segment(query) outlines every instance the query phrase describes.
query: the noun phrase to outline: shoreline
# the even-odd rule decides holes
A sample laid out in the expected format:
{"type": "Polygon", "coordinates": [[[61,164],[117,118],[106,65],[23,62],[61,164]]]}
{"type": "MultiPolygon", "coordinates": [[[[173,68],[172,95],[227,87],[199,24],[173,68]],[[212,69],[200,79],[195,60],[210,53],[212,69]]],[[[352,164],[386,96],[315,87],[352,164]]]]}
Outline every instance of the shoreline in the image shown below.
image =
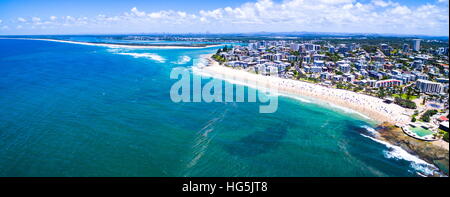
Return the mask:
{"type": "MultiPolygon", "coordinates": [[[[448,177],[449,161],[449,150],[448,143],[442,140],[435,141],[431,142],[424,141],[416,139],[404,134],[404,133],[401,129],[391,125],[384,123],[379,125],[376,129],[378,134],[375,138],[401,148],[407,152],[411,154],[416,155],[421,159],[439,169],[440,173],[444,174],[448,177]],[[444,144],[446,143],[446,147],[444,144]]],[[[439,176],[439,174],[428,175],[431,176],[439,176]]]]}
{"type": "Polygon", "coordinates": [[[77,41],[61,40],[55,39],[35,38],[14,38],[0,37],[0,39],[9,39],[30,40],[35,40],[44,41],[57,42],[64,43],[77,44],[91,46],[97,46],[113,48],[120,48],[141,49],[202,49],[215,47],[222,46],[222,44],[209,45],[205,46],[198,47],[190,46],[171,46],[169,45],[165,46],[145,45],[120,44],[106,43],[97,43],[85,42],[77,41]]]}
{"type": "Polygon", "coordinates": [[[401,107],[393,103],[390,104],[384,103],[382,99],[345,90],[332,88],[297,80],[287,79],[271,76],[265,76],[238,69],[235,69],[221,65],[216,61],[211,58],[211,54],[202,56],[208,61],[208,65],[198,68],[196,72],[198,72],[226,80],[231,80],[239,82],[249,86],[256,86],[269,87],[269,89],[274,89],[281,93],[294,96],[305,97],[312,99],[317,99],[319,104],[327,104],[332,106],[332,107],[349,109],[360,116],[373,120],[378,124],[385,122],[387,122],[394,125],[398,123],[403,124],[409,122],[409,117],[403,114],[406,113],[412,113],[412,111],[401,107]]]}
{"type": "MultiPolygon", "coordinates": [[[[250,87],[254,87],[258,85],[274,87],[280,92],[286,94],[290,97],[290,95],[309,98],[309,100],[314,99],[313,102],[320,105],[327,104],[333,107],[345,110],[350,109],[351,113],[355,113],[359,116],[365,117],[376,122],[376,129],[380,134],[373,136],[375,139],[383,141],[399,147],[436,167],[443,173],[448,175],[448,144],[441,139],[437,141],[429,142],[421,141],[408,136],[394,126],[397,123],[404,124],[408,122],[410,118],[402,113],[412,113],[412,110],[405,109],[393,103],[389,104],[383,102],[383,100],[378,98],[345,90],[337,89],[301,81],[270,76],[263,76],[240,69],[235,69],[221,65],[216,61],[211,58],[211,54],[200,56],[209,62],[204,66],[192,71],[202,74],[206,74],[219,79],[235,81],[250,87]]],[[[434,174],[429,176],[438,176],[434,174]]]]}

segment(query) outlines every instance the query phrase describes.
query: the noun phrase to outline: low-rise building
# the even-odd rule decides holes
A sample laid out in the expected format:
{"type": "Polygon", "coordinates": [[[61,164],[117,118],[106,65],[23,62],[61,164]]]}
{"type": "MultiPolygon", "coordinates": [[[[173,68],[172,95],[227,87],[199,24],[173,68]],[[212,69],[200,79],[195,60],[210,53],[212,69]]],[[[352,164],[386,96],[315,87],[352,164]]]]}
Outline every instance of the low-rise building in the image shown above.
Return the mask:
{"type": "Polygon", "coordinates": [[[374,86],[372,87],[378,87],[376,88],[385,87],[389,87],[398,86],[402,85],[402,81],[394,79],[386,79],[388,80],[383,80],[375,82],[374,86]]]}

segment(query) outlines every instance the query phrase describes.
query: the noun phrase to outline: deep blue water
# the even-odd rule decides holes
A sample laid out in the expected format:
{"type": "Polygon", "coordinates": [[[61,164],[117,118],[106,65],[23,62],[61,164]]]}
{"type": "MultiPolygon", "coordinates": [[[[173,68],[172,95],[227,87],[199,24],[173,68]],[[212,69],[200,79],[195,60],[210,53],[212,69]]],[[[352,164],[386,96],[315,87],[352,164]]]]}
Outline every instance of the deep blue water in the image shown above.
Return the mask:
{"type": "Polygon", "coordinates": [[[425,168],[404,158],[404,154],[362,135],[369,135],[368,129],[372,124],[354,114],[312,103],[280,96],[277,113],[258,114],[259,103],[175,103],[171,101],[169,91],[175,80],[169,78],[171,69],[178,66],[191,66],[194,59],[216,49],[174,49],[130,50],[31,40],[0,40],[0,176],[417,176],[417,171],[425,168]],[[135,58],[132,54],[151,54],[146,57],[135,58]]]}

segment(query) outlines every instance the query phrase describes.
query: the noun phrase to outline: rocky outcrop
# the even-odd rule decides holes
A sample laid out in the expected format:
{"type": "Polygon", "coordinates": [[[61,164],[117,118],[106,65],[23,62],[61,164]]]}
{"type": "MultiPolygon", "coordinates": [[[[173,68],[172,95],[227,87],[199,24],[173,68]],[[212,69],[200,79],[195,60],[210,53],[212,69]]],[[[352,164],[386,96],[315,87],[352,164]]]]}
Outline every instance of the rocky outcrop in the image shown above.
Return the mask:
{"type": "Polygon", "coordinates": [[[422,159],[428,162],[433,164],[441,170],[444,174],[448,175],[449,161],[449,153],[448,149],[436,145],[431,142],[428,142],[415,139],[404,134],[402,130],[388,123],[384,123],[379,125],[376,129],[379,133],[379,138],[392,144],[398,146],[411,153],[417,155],[422,159]]]}

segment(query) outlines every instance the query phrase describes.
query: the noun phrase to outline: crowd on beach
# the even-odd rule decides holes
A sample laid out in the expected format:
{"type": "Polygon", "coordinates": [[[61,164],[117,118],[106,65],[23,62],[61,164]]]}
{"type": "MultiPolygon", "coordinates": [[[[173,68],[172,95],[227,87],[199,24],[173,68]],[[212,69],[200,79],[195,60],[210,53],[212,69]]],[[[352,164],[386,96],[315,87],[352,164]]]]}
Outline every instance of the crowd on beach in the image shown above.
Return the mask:
{"type": "Polygon", "coordinates": [[[365,115],[374,120],[380,122],[389,122],[394,124],[399,123],[406,123],[410,120],[406,114],[412,113],[406,109],[394,104],[385,103],[382,99],[345,90],[332,88],[306,82],[276,77],[259,75],[247,72],[247,71],[229,68],[224,66],[220,66],[217,62],[206,56],[203,58],[208,58],[209,62],[208,66],[202,67],[200,71],[213,75],[222,75],[218,78],[228,79],[245,83],[255,84],[266,87],[275,88],[280,92],[284,92],[289,94],[314,98],[320,101],[336,105],[353,110],[365,115]]]}

